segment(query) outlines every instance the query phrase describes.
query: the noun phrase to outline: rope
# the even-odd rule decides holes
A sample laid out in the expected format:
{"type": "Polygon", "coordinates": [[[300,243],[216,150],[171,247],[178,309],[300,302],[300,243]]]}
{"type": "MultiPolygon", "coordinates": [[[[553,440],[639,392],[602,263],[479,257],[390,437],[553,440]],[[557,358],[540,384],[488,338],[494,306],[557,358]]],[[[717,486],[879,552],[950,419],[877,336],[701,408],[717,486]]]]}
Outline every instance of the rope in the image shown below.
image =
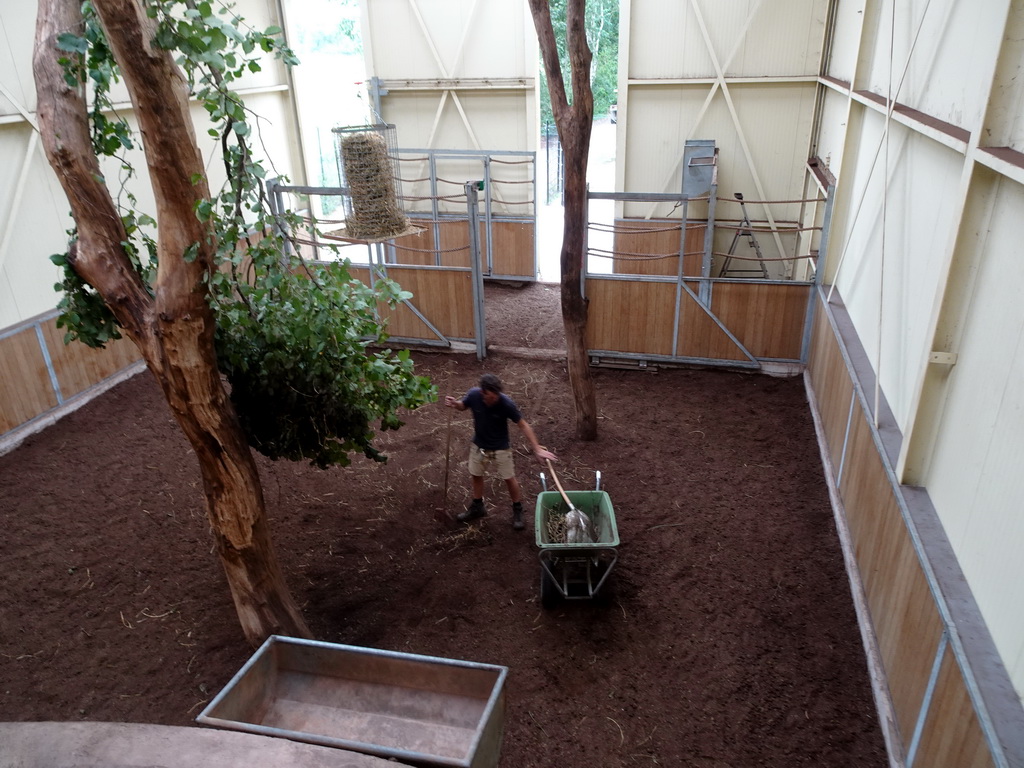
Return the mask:
{"type": "MultiPolygon", "coordinates": [[[[642,234],[677,231],[681,231],[681,225],[677,225],[661,228],[655,228],[641,229],[626,227],[618,227],[614,225],[609,225],[598,222],[592,222],[589,226],[590,229],[598,231],[627,234],[642,234]]],[[[689,227],[689,229],[706,229],[706,224],[701,224],[693,227],[689,227]]]]}
{"type": "Polygon", "coordinates": [[[346,220],[330,219],[317,219],[310,217],[306,217],[304,216],[299,218],[306,223],[310,224],[315,226],[317,223],[338,224],[344,224],[346,220]]]}
{"type": "MultiPolygon", "coordinates": [[[[612,251],[604,249],[590,248],[587,253],[596,257],[619,259],[627,261],[651,261],[678,257],[680,253],[676,252],[664,254],[645,254],[628,252],[612,251]]],[[[694,252],[683,252],[684,257],[690,256],[702,255],[704,251],[696,251],[694,252]]]]}
{"type": "Polygon", "coordinates": [[[400,246],[396,244],[392,246],[397,250],[421,253],[432,253],[437,255],[470,250],[468,245],[454,248],[437,250],[438,249],[420,249],[409,246],[400,246]]]}
{"type": "Polygon", "coordinates": [[[789,204],[813,202],[827,202],[826,198],[817,197],[813,198],[793,200],[768,200],[766,201],[745,199],[741,200],[735,198],[719,197],[715,199],[720,202],[724,202],[748,204],[789,204]]]}
{"type": "Polygon", "coordinates": [[[778,228],[735,225],[720,224],[716,222],[715,229],[732,230],[738,230],[746,232],[769,233],[777,232],[784,233],[792,233],[804,231],[813,231],[822,229],[818,226],[808,227],[784,227],[778,228]]]}
{"type": "Polygon", "coordinates": [[[713,252],[712,255],[725,258],[749,261],[760,261],[765,262],[774,261],[781,262],[804,259],[810,259],[815,258],[816,254],[810,254],[801,256],[785,257],[767,257],[763,258],[753,257],[746,257],[727,253],[713,252]]]}
{"type": "Polygon", "coordinates": [[[321,240],[317,240],[307,239],[292,235],[289,240],[300,245],[306,245],[318,248],[326,248],[331,249],[338,247],[331,243],[325,243],[324,240],[331,240],[336,241],[350,245],[365,245],[366,241],[358,239],[342,238],[337,236],[323,235],[321,240]]]}
{"type": "Polygon", "coordinates": [[[400,196],[400,200],[419,201],[433,200],[446,201],[465,200],[466,198],[465,194],[460,195],[444,196],[400,196]]]}

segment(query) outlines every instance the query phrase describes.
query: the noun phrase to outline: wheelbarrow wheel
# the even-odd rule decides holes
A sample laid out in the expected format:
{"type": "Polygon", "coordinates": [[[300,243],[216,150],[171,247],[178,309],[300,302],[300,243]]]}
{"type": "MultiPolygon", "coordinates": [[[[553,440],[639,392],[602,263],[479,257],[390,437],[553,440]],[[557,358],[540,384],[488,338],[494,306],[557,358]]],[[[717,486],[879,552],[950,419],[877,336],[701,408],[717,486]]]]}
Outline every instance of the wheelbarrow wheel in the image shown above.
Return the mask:
{"type": "Polygon", "coordinates": [[[541,577],[540,594],[542,607],[546,609],[553,609],[559,604],[561,596],[558,588],[553,579],[546,568],[542,565],[541,570],[541,577]]]}

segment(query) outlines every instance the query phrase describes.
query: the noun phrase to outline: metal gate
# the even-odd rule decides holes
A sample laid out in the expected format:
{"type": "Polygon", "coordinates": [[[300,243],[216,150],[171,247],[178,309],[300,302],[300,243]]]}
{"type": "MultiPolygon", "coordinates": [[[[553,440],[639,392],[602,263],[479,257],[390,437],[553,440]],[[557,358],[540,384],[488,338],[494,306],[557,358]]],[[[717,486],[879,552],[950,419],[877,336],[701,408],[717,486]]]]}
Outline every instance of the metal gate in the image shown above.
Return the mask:
{"type": "Polygon", "coordinates": [[[381,302],[377,308],[378,316],[387,322],[389,337],[399,343],[454,348],[464,345],[467,351],[474,350],[479,360],[486,356],[486,345],[483,300],[483,276],[480,239],[479,192],[482,181],[464,182],[461,196],[464,200],[463,225],[465,244],[444,250],[419,248],[406,242],[424,236],[432,222],[424,218],[415,219],[425,225],[421,234],[380,243],[369,243],[344,237],[341,220],[315,219],[308,208],[299,204],[299,196],[343,196],[349,193],[346,188],[287,186],[272,179],[267,186],[273,212],[277,214],[289,209],[299,211],[306,225],[304,232],[289,232],[290,247],[297,247],[302,257],[314,262],[349,259],[351,276],[371,286],[380,276],[392,279],[414,296],[392,308],[381,302]],[[292,206],[286,196],[292,196],[292,206]],[[464,265],[450,262],[463,261],[464,265]]]}
{"type": "MultiPolygon", "coordinates": [[[[745,210],[739,222],[715,221],[719,204],[742,202],[742,196],[718,198],[717,153],[713,141],[689,141],[684,152],[682,191],[678,193],[589,193],[586,262],[582,286],[590,305],[586,347],[594,364],[628,363],[645,367],[649,362],[696,364],[785,371],[796,369],[806,360],[815,280],[776,279],[768,276],[768,262],[790,262],[815,258],[816,253],[775,259],[763,256],[755,235],[770,232],[778,238],[778,221],[768,230],[750,223],[745,210]],[[679,218],[616,218],[611,222],[597,220],[590,214],[595,201],[611,201],[620,206],[631,203],[669,204],[682,211],[679,218]],[[759,278],[731,278],[713,274],[716,256],[724,265],[741,260],[757,262],[759,278]],[[752,235],[752,254],[746,255],[737,251],[738,235],[752,235]],[[729,253],[715,253],[716,230],[721,238],[733,236],[729,253]]],[[[790,226],[782,234],[788,236],[809,230],[818,230],[824,243],[831,214],[831,195],[824,199],[783,202],[825,203],[822,227],[790,226]]],[[[787,275],[792,266],[782,266],[787,275]]]]}

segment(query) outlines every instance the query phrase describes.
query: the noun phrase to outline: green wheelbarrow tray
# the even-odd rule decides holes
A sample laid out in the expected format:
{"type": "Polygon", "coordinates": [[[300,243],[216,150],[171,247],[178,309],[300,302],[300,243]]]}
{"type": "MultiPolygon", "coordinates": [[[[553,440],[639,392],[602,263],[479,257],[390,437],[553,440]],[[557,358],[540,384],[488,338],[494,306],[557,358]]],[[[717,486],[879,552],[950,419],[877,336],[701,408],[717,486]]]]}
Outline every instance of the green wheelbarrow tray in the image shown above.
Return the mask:
{"type": "Polygon", "coordinates": [[[614,510],[609,496],[605,491],[567,491],[566,495],[573,506],[587,517],[593,541],[584,543],[552,542],[548,524],[553,516],[564,515],[570,510],[559,492],[544,491],[538,495],[535,516],[535,533],[541,567],[541,601],[545,608],[554,607],[560,599],[592,599],[597,596],[617,561],[617,547],[619,543],[614,510]]]}

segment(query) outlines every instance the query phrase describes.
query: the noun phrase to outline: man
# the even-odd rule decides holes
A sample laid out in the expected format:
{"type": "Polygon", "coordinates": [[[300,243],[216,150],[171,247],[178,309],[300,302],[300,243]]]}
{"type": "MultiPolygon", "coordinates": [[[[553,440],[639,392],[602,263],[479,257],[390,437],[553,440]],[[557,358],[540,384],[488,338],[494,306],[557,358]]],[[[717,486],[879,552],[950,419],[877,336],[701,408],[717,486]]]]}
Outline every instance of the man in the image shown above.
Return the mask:
{"type": "Polygon", "coordinates": [[[459,522],[466,523],[486,515],[483,503],[485,468],[493,463],[496,467],[500,477],[504,479],[512,502],[512,526],[516,531],[524,528],[521,488],[516,477],[508,427],[509,420],[518,425],[538,461],[557,460],[555,455],[540,446],[532,428],[522,416],[515,402],[503,393],[500,379],[492,374],[483,374],[478,386],[471,388],[461,400],[452,396],[445,396],[445,406],[461,411],[471,410],[474,418],[474,433],[469,458],[469,470],[471,477],[473,501],[466,511],[455,516],[459,522]]]}

